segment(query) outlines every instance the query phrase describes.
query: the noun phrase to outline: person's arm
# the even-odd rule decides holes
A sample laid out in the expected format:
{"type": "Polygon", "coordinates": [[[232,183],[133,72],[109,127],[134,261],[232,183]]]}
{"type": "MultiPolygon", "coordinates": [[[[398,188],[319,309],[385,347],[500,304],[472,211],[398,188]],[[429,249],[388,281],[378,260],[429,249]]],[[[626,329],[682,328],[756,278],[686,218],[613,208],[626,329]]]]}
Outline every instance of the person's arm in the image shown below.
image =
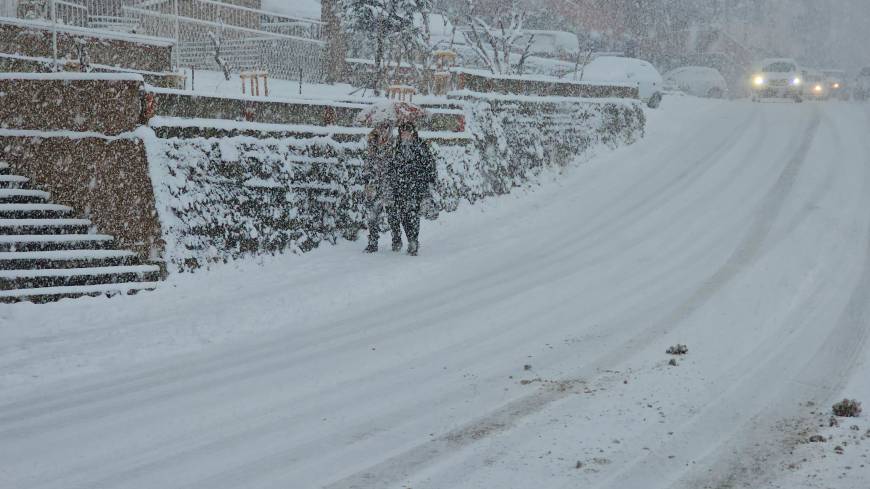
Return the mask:
{"type": "Polygon", "coordinates": [[[425,177],[427,183],[435,183],[437,179],[436,162],[429,145],[427,142],[421,141],[421,153],[424,171],[426,172],[425,177]]]}

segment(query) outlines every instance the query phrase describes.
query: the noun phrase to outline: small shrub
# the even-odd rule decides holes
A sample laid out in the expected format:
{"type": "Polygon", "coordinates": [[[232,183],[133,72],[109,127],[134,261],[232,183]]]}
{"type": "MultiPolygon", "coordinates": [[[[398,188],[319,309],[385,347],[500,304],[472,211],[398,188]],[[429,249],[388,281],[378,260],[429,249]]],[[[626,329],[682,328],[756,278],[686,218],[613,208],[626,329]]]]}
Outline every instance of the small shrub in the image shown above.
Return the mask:
{"type": "Polygon", "coordinates": [[[861,403],[855,400],[843,399],[843,400],[833,405],[832,408],[834,415],[842,417],[859,417],[862,411],[861,403]]]}
{"type": "Polygon", "coordinates": [[[671,346],[667,349],[666,353],[673,355],[684,355],[688,353],[688,347],[683,344],[679,344],[671,346]]]}
{"type": "Polygon", "coordinates": [[[678,364],[676,360],[677,359],[672,358],[668,363],[669,366],[677,366],[678,364]]]}
{"type": "Polygon", "coordinates": [[[822,443],[826,441],[825,437],[821,435],[813,435],[809,437],[808,441],[812,443],[822,443]]]}

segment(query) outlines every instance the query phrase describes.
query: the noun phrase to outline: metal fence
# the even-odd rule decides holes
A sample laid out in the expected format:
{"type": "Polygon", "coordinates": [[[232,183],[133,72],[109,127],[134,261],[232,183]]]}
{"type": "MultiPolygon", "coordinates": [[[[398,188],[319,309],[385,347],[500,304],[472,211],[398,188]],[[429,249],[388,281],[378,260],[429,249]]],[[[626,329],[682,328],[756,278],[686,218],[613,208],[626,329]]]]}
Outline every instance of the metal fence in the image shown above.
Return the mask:
{"type": "MultiPolygon", "coordinates": [[[[317,20],[299,18],[213,0],[47,0],[45,10],[39,15],[55,26],[63,25],[121,32],[134,36],[138,35],[168,39],[175,42],[173,63],[175,68],[194,67],[198,69],[221,70],[216,60],[216,47],[220,48],[220,56],[234,72],[256,69],[265,70],[273,77],[314,82],[322,80],[324,44],[321,40],[322,23],[317,20]]],[[[28,0],[0,0],[0,17],[23,17],[23,9],[18,5],[28,0]]]]}

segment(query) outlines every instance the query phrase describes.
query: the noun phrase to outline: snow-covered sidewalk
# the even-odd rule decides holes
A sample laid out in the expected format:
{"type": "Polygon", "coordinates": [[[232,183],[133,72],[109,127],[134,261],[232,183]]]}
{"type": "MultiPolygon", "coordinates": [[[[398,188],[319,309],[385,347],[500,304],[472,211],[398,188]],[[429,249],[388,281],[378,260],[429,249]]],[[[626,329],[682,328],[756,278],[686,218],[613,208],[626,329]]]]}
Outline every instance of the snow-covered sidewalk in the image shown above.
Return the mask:
{"type": "Polygon", "coordinates": [[[870,302],[870,171],[866,164],[870,120],[863,108],[840,105],[757,105],[676,98],[650,113],[646,140],[549,176],[540,188],[466,207],[434,223],[423,223],[421,256],[361,254],[362,241],[321,248],[303,256],[262,257],[196,274],[173,276],[156,291],[128,297],[0,306],[0,487],[54,488],[133,487],[394,487],[398,488],[543,487],[657,488],[672,487],[868,487],[870,472],[864,466],[870,441],[849,440],[844,455],[833,454],[835,443],[800,444],[810,433],[845,438],[870,428],[865,415],[838,428],[817,428],[817,414],[843,395],[869,401],[867,331],[870,302]],[[687,343],[690,352],[670,367],[665,350],[674,343],[687,343]]]}

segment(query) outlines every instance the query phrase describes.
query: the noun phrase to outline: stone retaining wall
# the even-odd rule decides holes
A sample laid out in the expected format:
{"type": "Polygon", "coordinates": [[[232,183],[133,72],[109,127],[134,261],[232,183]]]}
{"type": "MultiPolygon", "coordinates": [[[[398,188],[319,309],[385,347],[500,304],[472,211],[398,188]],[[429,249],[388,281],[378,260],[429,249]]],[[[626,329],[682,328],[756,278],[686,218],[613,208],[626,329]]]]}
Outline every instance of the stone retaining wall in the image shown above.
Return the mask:
{"type": "Polygon", "coordinates": [[[65,130],[113,135],[134,130],[139,124],[142,110],[140,92],[143,79],[137,75],[57,73],[53,74],[31,73],[0,73],[0,127],[5,128],[36,130],[65,130]]]}
{"type": "MultiPolygon", "coordinates": [[[[149,93],[154,97],[155,116],[230,120],[277,124],[303,124],[320,126],[333,125],[349,127],[354,125],[354,118],[368,105],[363,103],[355,103],[279,100],[248,98],[233,98],[196,95],[173,90],[156,90],[149,93]]],[[[454,114],[434,112],[424,124],[424,130],[459,131],[464,123],[461,117],[454,114]]]]}
{"type": "Polygon", "coordinates": [[[30,136],[10,136],[7,131],[0,131],[0,161],[8,162],[15,173],[29,177],[33,186],[50,192],[55,203],[71,206],[82,216],[89,218],[100,232],[113,235],[121,247],[135,251],[145,260],[159,261],[163,250],[160,223],[155,210],[153,188],[149,173],[143,143],[138,138],[72,137],[43,133],[30,136]]]}
{"type": "MultiPolygon", "coordinates": [[[[338,239],[356,239],[364,225],[365,210],[360,175],[365,133],[351,128],[324,128],[321,134],[269,130],[255,131],[255,125],[241,125],[235,131],[222,124],[220,128],[157,127],[154,136],[146,141],[158,211],[162,219],[169,269],[188,270],[253,254],[288,251],[306,251],[325,241],[333,243],[338,239]]],[[[642,108],[634,102],[500,100],[480,95],[463,99],[470,130],[465,136],[430,142],[437,159],[439,179],[434,197],[441,210],[452,211],[460,205],[535,184],[545,170],[562,168],[594,147],[614,147],[633,142],[643,134],[644,118],[642,108]]]]}
{"type": "MultiPolygon", "coordinates": [[[[80,44],[85,46],[92,63],[116,67],[154,72],[167,72],[171,70],[171,44],[154,40],[138,39],[128,36],[116,35],[96,36],[77,29],[65,29],[61,26],[57,36],[58,59],[67,58],[78,59],[78,48],[80,44]]],[[[35,57],[51,58],[53,54],[52,43],[52,34],[50,25],[39,25],[32,23],[2,21],[0,25],[0,53],[17,54],[35,57]]]]}

